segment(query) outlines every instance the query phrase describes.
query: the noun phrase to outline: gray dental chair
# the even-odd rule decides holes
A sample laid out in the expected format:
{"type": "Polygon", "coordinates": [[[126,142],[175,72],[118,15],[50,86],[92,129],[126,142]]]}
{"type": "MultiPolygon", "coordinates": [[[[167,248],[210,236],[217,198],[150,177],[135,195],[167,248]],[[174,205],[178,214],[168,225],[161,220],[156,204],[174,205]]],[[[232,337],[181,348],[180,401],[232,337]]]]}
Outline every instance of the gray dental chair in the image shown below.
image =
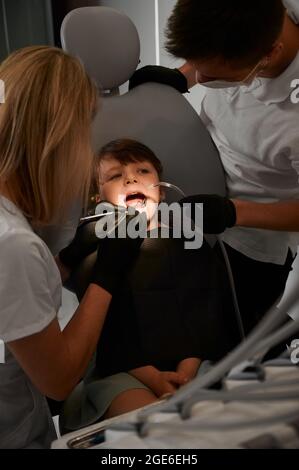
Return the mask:
{"type": "Polygon", "coordinates": [[[108,142],[117,138],[126,137],[141,141],[155,152],[165,168],[164,180],[177,185],[187,194],[206,193],[225,195],[225,186],[224,175],[218,153],[208,133],[197,114],[188,102],[180,93],[168,86],[152,83],[142,85],[123,95],[119,95],[119,87],[130,79],[139,63],[140,51],[140,42],[136,28],[129,18],[121,12],[105,7],[86,7],[71,11],[64,20],[61,31],[61,37],[64,50],[77,57],[82,61],[87,71],[97,84],[102,93],[101,106],[94,122],[93,135],[94,149],[97,151],[108,142]]]}

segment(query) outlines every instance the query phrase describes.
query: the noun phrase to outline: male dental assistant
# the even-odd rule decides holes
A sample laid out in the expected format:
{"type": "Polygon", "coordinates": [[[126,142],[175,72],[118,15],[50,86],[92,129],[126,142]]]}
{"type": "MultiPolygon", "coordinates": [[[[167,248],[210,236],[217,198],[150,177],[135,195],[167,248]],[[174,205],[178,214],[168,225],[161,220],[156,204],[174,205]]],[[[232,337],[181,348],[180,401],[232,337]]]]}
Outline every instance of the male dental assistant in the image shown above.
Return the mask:
{"type": "Polygon", "coordinates": [[[246,332],[250,331],[265,312],[282,294],[297,248],[299,236],[299,107],[290,99],[295,90],[291,85],[294,79],[299,79],[299,1],[263,0],[252,0],[248,2],[215,0],[208,3],[204,0],[179,0],[169,20],[167,50],[176,57],[184,58],[187,62],[178,71],[160,67],[146,67],[135,73],[131,80],[131,88],[146,81],[156,81],[174,86],[183,94],[198,82],[208,88],[203,102],[201,116],[217,147],[224,167],[227,187],[227,197],[199,195],[186,198],[183,202],[204,203],[204,232],[209,233],[220,233],[226,245],[234,274],[238,296],[246,332]]]}

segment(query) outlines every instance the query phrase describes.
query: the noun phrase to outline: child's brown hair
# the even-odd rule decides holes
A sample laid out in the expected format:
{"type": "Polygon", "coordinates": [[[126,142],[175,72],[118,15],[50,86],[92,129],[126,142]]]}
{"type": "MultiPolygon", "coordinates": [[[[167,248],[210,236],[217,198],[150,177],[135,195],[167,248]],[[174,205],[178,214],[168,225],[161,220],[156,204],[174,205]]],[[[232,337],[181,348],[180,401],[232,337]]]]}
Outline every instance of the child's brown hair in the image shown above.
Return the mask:
{"type": "Polygon", "coordinates": [[[101,162],[108,154],[114,157],[118,161],[122,164],[126,164],[134,162],[139,162],[146,161],[150,162],[158,173],[159,178],[161,178],[163,171],[163,167],[160,161],[151,149],[145,145],[135,140],[131,139],[124,138],[122,139],[115,140],[105,145],[100,151],[98,161],[98,169],[101,162]]]}

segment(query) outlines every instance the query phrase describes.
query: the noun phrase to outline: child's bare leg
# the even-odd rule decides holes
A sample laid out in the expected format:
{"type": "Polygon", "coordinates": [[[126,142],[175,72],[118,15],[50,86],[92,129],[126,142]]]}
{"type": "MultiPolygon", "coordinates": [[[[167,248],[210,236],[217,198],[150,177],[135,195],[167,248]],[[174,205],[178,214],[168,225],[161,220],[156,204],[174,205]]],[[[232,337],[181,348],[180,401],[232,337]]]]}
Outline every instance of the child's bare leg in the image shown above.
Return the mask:
{"type": "Polygon", "coordinates": [[[145,406],[158,401],[157,397],[154,393],[149,390],[141,389],[132,389],[119,394],[112,402],[110,406],[107,411],[103,417],[104,419],[108,419],[134,410],[145,406]]]}

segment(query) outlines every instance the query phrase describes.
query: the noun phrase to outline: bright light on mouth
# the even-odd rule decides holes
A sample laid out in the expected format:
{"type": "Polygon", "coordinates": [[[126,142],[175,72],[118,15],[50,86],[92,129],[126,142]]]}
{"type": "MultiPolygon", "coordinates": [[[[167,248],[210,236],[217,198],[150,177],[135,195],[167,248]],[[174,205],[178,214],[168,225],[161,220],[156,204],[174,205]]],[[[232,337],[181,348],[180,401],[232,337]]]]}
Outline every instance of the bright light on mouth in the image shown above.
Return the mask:
{"type": "Polygon", "coordinates": [[[147,199],[145,195],[141,193],[133,193],[128,195],[127,194],[125,201],[127,207],[132,207],[141,209],[146,207],[146,205],[147,199]]]}

